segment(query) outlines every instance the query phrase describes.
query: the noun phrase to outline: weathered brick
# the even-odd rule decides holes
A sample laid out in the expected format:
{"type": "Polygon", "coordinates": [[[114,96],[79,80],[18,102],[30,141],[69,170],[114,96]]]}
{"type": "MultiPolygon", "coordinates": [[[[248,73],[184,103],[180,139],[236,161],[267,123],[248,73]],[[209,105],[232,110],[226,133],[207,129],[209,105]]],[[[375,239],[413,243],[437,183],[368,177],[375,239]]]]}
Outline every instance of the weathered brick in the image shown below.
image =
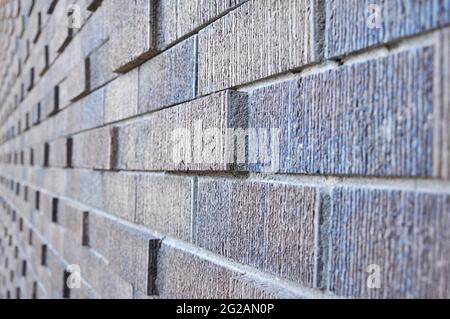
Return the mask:
{"type": "Polygon", "coordinates": [[[314,280],[314,221],[317,214],[316,210],[317,192],[314,188],[258,182],[240,182],[218,179],[214,180],[198,180],[197,211],[195,222],[195,243],[202,247],[242,263],[247,264],[310,287],[315,285],[314,280]]]}
{"type": "Polygon", "coordinates": [[[105,89],[105,123],[110,123],[132,117],[138,114],[138,69],[135,69],[126,74],[123,75],[111,82],[105,89]]]}
{"type": "Polygon", "coordinates": [[[153,0],[139,0],[131,2],[125,2],[121,0],[113,0],[104,3],[108,6],[109,11],[111,42],[110,51],[112,70],[119,72],[124,72],[140,64],[146,59],[156,54],[156,39],[155,16],[156,2],[153,0]]]}
{"type": "Polygon", "coordinates": [[[149,111],[153,111],[195,98],[196,74],[196,36],[193,36],[179,44],[155,57],[141,66],[139,69],[139,112],[144,113],[149,111]]]}
{"type": "Polygon", "coordinates": [[[449,254],[450,204],[450,196],[446,195],[419,193],[391,190],[337,188],[332,191],[332,201],[329,222],[329,289],[336,294],[344,296],[368,298],[448,298],[450,294],[448,276],[450,264],[449,254]],[[378,265],[380,280],[380,289],[369,289],[367,283],[371,280],[369,276],[373,270],[368,269],[372,265],[378,265]]]}
{"type": "Polygon", "coordinates": [[[73,154],[72,164],[74,167],[99,169],[108,170],[112,168],[114,164],[115,158],[116,129],[112,127],[106,127],[97,129],[78,134],[73,137],[73,154]]]}
{"type": "Polygon", "coordinates": [[[227,143],[228,129],[241,128],[246,127],[247,120],[246,111],[247,101],[246,94],[230,91],[226,91],[199,99],[194,101],[176,106],[150,115],[143,120],[138,121],[119,127],[118,150],[118,169],[159,171],[184,170],[228,170],[235,162],[227,157],[235,148],[227,143]],[[211,135],[203,137],[199,136],[204,132],[211,135]]]}
{"type": "Polygon", "coordinates": [[[345,0],[341,1],[325,0],[326,14],[325,57],[330,58],[346,54],[366,48],[391,42],[398,39],[450,24],[450,1],[446,0],[416,1],[404,0],[345,0]],[[375,23],[374,16],[375,12],[371,6],[376,6],[380,23],[379,28],[375,23]]]}
{"type": "Polygon", "coordinates": [[[198,63],[199,71],[199,93],[202,95],[251,82],[306,65],[320,59],[320,52],[316,45],[313,27],[314,23],[312,2],[293,0],[261,0],[259,1],[248,1],[235,10],[200,31],[198,41],[199,59],[198,63]]]}
{"type": "Polygon", "coordinates": [[[136,221],[141,224],[154,231],[173,236],[186,241],[191,241],[192,235],[191,227],[192,223],[191,217],[192,211],[192,196],[194,180],[190,178],[152,175],[144,175],[137,178],[137,196],[136,221]]]}
{"type": "MultiPolygon", "coordinates": [[[[253,92],[250,99],[249,126],[253,128],[280,129],[269,159],[262,157],[250,156],[250,164],[259,163],[252,168],[260,170],[274,160],[280,164],[273,170],[287,173],[381,176],[431,176],[433,172],[432,161],[433,123],[439,123],[442,119],[433,117],[433,50],[429,47],[424,47],[353,65],[346,66],[260,89],[253,92]]],[[[250,153],[258,155],[255,150],[250,153]]]]}

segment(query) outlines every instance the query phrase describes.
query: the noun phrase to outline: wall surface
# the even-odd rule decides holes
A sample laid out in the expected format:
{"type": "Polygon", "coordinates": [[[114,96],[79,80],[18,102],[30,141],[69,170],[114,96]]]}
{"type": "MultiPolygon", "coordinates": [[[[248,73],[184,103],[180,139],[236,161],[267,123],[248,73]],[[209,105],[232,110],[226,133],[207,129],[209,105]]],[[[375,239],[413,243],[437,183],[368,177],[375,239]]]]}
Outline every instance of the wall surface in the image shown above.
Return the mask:
{"type": "Polygon", "coordinates": [[[450,0],[0,0],[0,298],[450,298],[450,0]]]}

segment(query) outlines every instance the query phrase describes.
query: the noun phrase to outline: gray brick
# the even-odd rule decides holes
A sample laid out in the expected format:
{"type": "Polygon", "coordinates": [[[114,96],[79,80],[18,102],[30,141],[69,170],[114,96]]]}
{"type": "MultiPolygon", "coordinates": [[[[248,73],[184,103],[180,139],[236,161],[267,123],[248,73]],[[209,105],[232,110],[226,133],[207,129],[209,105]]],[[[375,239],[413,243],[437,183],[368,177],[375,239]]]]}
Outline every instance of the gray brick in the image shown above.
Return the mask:
{"type": "Polygon", "coordinates": [[[436,45],[436,53],[438,57],[436,60],[434,90],[433,100],[434,104],[433,115],[436,120],[434,121],[433,142],[433,160],[434,176],[450,179],[450,95],[449,91],[446,87],[450,81],[450,74],[448,71],[450,68],[450,29],[447,29],[440,33],[436,45]],[[443,64],[439,67],[438,63],[443,64]]]}
{"type": "Polygon", "coordinates": [[[68,77],[65,82],[65,86],[67,90],[67,96],[68,100],[73,101],[78,100],[89,92],[91,87],[90,84],[90,61],[91,60],[87,59],[80,62],[68,73],[68,77]]]}
{"type": "Polygon", "coordinates": [[[155,57],[141,66],[139,69],[139,112],[142,113],[156,110],[195,98],[196,72],[196,35],[179,44],[155,57]]]}
{"type": "Polygon", "coordinates": [[[449,298],[450,289],[448,278],[450,263],[449,255],[450,199],[448,195],[429,194],[386,190],[341,188],[332,191],[329,234],[329,289],[339,295],[352,297],[373,298],[449,298]],[[381,289],[367,289],[369,277],[368,269],[369,265],[379,265],[381,289]]]}
{"type": "Polygon", "coordinates": [[[131,222],[135,220],[136,188],[136,176],[131,174],[123,173],[104,173],[102,180],[102,209],[106,212],[110,213],[118,217],[131,222]]]}
{"type": "Polygon", "coordinates": [[[326,12],[325,56],[329,58],[346,54],[370,47],[394,41],[403,37],[409,36],[435,28],[450,24],[450,1],[446,0],[416,1],[404,0],[345,0],[341,1],[325,0],[326,12]],[[381,28],[374,28],[371,16],[374,12],[369,10],[369,5],[378,5],[381,11],[381,28]]]}
{"type": "MultiPolygon", "coordinates": [[[[404,52],[358,64],[346,66],[256,90],[250,97],[249,126],[257,128],[280,128],[278,153],[272,152],[271,159],[279,160],[279,171],[291,173],[314,174],[383,176],[432,176],[433,171],[432,162],[433,129],[434,123],[439,123],[442,119],[433,117],[433,48],[427,47],[404,52]]],[[[261,165],[253,165],[253,169],[260,170],[270,162],[260,156],[258,160],[252,155],[249,161],[261,165]]]]}
{"type": "Polygon", "coordinates": [[[264,78],[306,65],[320,59],[320,54],[314,44],[312,7],[310,2],[294,0],[262,0],[258,1],[249,1],[199,32],[199,72],[199,93],[202,95],[228,88],[230,88],[264,78]]]}
{"type": "Polygon", "coordinates": [[[189,251],[178,249],[172,246],[166,245],[163,241],[158,258],[158,277],[157,281],[159,294],[163,298],[178,299],[201,298],[226,299],[229,294],[229,281],[230,277],[240,274],[229,270],[209,260],[203,259],[189,251]]]}
{"type": "Polygon", "coordinates": [[[229,148],[226,147],[227,135],[227,129],[246,127],[246,112],[247,100],[245,94],[229,91],[219,93],[154,113],[144,119],[119,127],[118,150],[118,169],[158,171],[185,170],[228,170],[234,163],[227,158],[229,148]],[[217,129],[218,138],[216,144],[209,140],[202,140],[199,134],[193,132],[199,128],[201,124],[204,132],[208,129],[217,129]]]}
{"type": "Polygon", "coordinates": [[[105,127],[75,135],[73,138],[73,155],[72,164],[74,167],[85,168],[89,168],[109,170],[113,167],[115,158],[116,129],[112,127],[105,127]]]}
{"type": "Polygon", "coordinates": [[[133,287],[146,294],[155,294],[155,288],[157,254],[159,247],[159,242],[155,237],[114,221],[102,216],[90,214],[90,227],[91,247],[99,252],[109,261],[110,269],[116,273],[126,281],[132,283],[133,287]]]}
{"type": "Polygon", "coordinates": [[[60,138],[50,143],[49,166],[53,167],[57,167],[64,168],[69,167],[71,163],[71,151],[72,143],[71,139],[64,138],[60,138]]]}
{"type": "Polygon", "coordinates": [[[125,2],[121,0],[112,0],[105,3],[110,11],[108,12],[111,26],[110,32],[111,36],[111,52],[111,62],[113,70],[119,72],[124,72],[140,64],[146,59],[156,54],[156,39],[155,14],[156,4],[154,0],[139,0],[131,2],[125,2]]]}
{"type": "Polygon", "coordinates": [[[111,82],[105,89],[105,123],[109,123],[122,120],[134,116],[138,114],[138,69],[135,69],[126,74],[123,75],[111,82]]]}
{"type": "Polygon", "coordinates": [[[166,47],[177,40],[199,29],[212,21],[225,14],[239,4],[245,2],[245,0],[217,0],[215,1],[203,0],[183,1],[171,0],[161,1],[158,14],[159,19],[160,45],[161,48],[166,47]]]}
{"type": "Polygon", "coordinates": [[[89,66],[88,73],[89,71],[89,80],[90,90],[95,90],[95,89],[104,85],[114,79],[117,75],[111,70],[110,57],[110,49],[109,47],[111,42],[108,41],[94,52],[90,55],[88,64],[89,66]]]}
{"type": "Polygon", "coordinates": [[[137,222],[152,230],[157,231],[163,234],[170,235],[186,241],[191,241],[192,235],[191,229],[192,194],[194,181],[190,178],[150,175],[138,176],[137,185],[137,222]]]}
{"type": "Polygon", "coordinates": [[[198,185],[197,212],[195,222],[195,241],[197,245],[237,261],[263,270],[310,287],[314,286],[314,221],[316,214],[317,191],[313,188],[257,182],[240,182],[218,179],[216,180],[199,180],[198,185]]]}

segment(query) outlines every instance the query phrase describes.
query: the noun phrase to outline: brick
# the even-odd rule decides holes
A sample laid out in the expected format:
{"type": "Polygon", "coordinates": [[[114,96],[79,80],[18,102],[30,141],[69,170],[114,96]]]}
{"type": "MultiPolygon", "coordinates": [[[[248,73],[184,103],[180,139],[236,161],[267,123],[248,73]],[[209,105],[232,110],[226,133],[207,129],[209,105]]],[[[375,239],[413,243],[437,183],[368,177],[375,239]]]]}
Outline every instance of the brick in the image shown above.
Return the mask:
{"type": "Polygon", "coordinates": [[[88,61],[89,69],[88,68],[89,76],[89,89],[93,90],[104,85],[114,79],[117,75],[111,70],[110,57],[110,42],[108,41],[89,56],[89,63],[88,61]]]}
{"type": "Polygon", "coordinates": [[[108,6],[109,12],[109,18],[111,22],[111,27],[110,31],[111,37],[111,52],[111,63],[113,71],[124,72],[140,64],[150,57],[156,54],[156,41],[155,14],[156,4],[154,0],[139,0],[131,2],[126,2],[119,0],[113,0],[104,3],[108,6]]]}
{"type": "Polygon", "coordinates": [[[362,1],[354,0],[335,1],[325,0],[326,13],[325,52],[326,59],[346,54],[370,47],[387,43],[435,28],[450,24],[450,1],[446,0],[419,1],[397,0],[392,1],[384,0],[366,0],[362,1]],[[379,5],[381,22],[380,28],[374,27],[372,15],[375,11],[369,10],[371,5],[379,5]]]}
{"type": "MultiPolygon", "coordinates": [[[[253,128],[280,129],[275,150],[271,152],[269,160],[262,157],[250,156],[250,163],[259,163],[251,168],[258,171],[279,158],[279,165],[274,171],[290,173],[343,175],[423,177],[432,175],[432,134],[434,123],[439,123],[442,119],[433,117],[432,99],[433,89],[433,51],[429,46],[327,71],[255,90],[250,97],[249,126],[253,128]]],[[[252,154],[258,154],[253,149],[252,154]]]]}
{"type": "Polygon", "coordinates": [[[436,49],[436,54],[438,58],[435,59],[435,70],[436,74],[434,80],[434,93],[433,98],[434,104],[433,113],[435,118],[433,136],[433,160],[434,176],[446,179],[450,179],[450,96],[449,92],[446,88],[447,83],[450,83],[450,74],[448,71],[450,68],[450,30],[446,29],[445,31],[440,33],[437,40],[436,49]]]}
{"type": "Polygon", "coordinates": [[[139,68],[139,112],[143,113],[156,110],[195,98],[196,68],[196,36],[193,36],[148,61],[139,68]]]}
{"type": "Polygon", "coordinates": [[[117,169],[158,171],[187,170],[229,170],[235,163],[227,157],[234,149],[227,144],[228,129],[241,128],[246,127],[246,111],[247,101],[246,94],[230,91],[226,91],[199,99],[194,101],[176,106],[150,115],[143,120],[138,121],[119,127],[117,169]],[[216,143],[205,139],[203,143],[199,143],[197,139],[201,139],[200,131],[208,133],[208,129],[211,136],[216,137],[216,143]]]}
{"type": "Polygon", "coordinates": [[[450,199],[449,195],[430,194],[391,190],[337,188],[332,191],[329,231],[329,289],[337,295],[366,298],[447,298],[450,294],[448,279],[450,261],[448,257],[449,253],[450,199]],[[369,265],[379,265],[381,289],[367,289],[369,277],[368,269],[369,265]]]}
{"type": "Polygon", "coordinates": [[[197,30],[230,11],[232,9],[239,4],[245,2],[245,0],[221,0],[215,1],[201,0],[187,1],[167,0],[161,2],[158,14],[159,20],[159,25],[160,47],[164,48],[179,39],[197,30]]]}
{"type": "Polygon", "coordinates": [[[183,250],[163,243],[158,258],[158,277],[157,281],[159,294],[162,298],[179,299],[200,299],[204,298],[221,299],[226,299],[229,294],[229,278],[237,274],[209,260],[203,259],[189,251],[183,250]]]}
{"type": "Polygon", "coordinates": [[[73,137],[73,157],[72,164],[74,167],[99,169],[106,170],[110,170],[114,165],[115,157],[116,129],[112,127],[106,127],[78,134],[73,137]]]}
{"type": "Polygon", "coordinates": [[[53,115],[59,111],[59,88],[60,87],[56,86],[52,88],[51,88],[46,94],[41,103],[41,105],[43,109],[45,117],[49,117],[53,115]]]}
{"type": "Polygon", "coordinates": [[[317,192],[314,188],[256,182],[240,182],[220,180],[198,180],[197,211],[195,222],[195,243],[201,247],[237,261],[274,274],[310,287],[314,286],[314,223],[316,211],[317,192]]]}
{"type": "Polygon", "coordinates": [[[90,84],[90,61],[91,60],[87,59],[80,62],[70,71],[67,79],[65,82],[65,87],[67,91],[67,98],[71,101],[75,101],[79,99],[85,95],[89,92],[91,87],[90,84]]]}
{"type": "Polygon", "coordinates": [[[230,88],[264,78],[309,64],[320,59],[321,52],[314,44],[314,23],[312,2],[292,0],[262,0],[260,1],[249,1],[199,32],[198,44],[199,56],[198,66],[199,78],[199,93],[203,95],[228,88],[230,88]]]}
{"type": "Polygon", "coordinates": [[[84,250],[81,258],[80,259],[81,263],[82,276],[101,297],[105,299],[131,299],[133,296],[133,289],[132,285],[121,278],[109,268],[107,263],[104,259],[100,258],[90,250],[84,250]]]}
{"type": "Polygon", "coordinates": [[[138,114],[138,69],[135,69],[126,74],[123,75],[111,82],[105,89],[105,123],[110,123],[122,120],[134,116],[138,114]]]}
{"type": "Polygon", "coordinates": [[[72,140],[67,138],[60,138],[50,143],[49,142],[50,147],[49,166],[54,167],[66,168],[71,166],[72,144],[72,140]]]}
{"type": "Polygon", "coordinates": [[[157,255],[159,247],[159,240],[152,236],[127,226],[98,215],[92,214],[90,219],[91,247],[99,252],[109,261],[110,269],[116,273],[126,281],[132,283],[133,287],[145,294],[151,295],[156,293],[155,280],[156,279],[157,255]]]}
{"type": "Polygon", "coordinates": [[[70,204],[66,202],[62,202],[61,212],[60,217],[62,227],[70,234],[71,241],[81,246],[84,242],[84,237],[88,238],[87,237],[86,233],[88,225],[85,223],[89,220],[86,219],[87,211],[78,205],[70,204]]]}
{"type": "Polygon", "coordinates": [[[122,173],[104,173],[102,180],[102,209],[107,212],[112,214],[118,217],[131,222],[135,220],[136,189],[136,176],[132,174],[122,173]]]}
{"type": "Polygon", "coordinates": [[[191,226],[192,222],[191,218],[192,210],[192,194],[194,183],[193,179],[180,177],[149,175],[138,176],[137,183],[137,196],[136,221],[148,228],[166,235],[170,235],[186,241],[191,241],[192,235],[191,226]]]}
{"type": "Polygon", "coordinates": [[[102,126],[104,122],[104,104],[105,94],[104,89],[100,89],[77,101],[67,109],[66,126],[67,134],[74,134],[78,132],[91,129],[97,127],[102,126]]]}

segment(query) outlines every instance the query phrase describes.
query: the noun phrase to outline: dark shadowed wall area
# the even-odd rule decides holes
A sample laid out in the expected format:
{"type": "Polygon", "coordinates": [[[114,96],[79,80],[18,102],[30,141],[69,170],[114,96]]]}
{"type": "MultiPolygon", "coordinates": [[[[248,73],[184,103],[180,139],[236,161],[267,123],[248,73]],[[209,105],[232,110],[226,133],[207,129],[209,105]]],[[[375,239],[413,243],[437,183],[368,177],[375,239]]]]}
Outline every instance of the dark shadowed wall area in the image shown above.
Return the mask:
{"type": "Polygon", "coordinates": [[[450,298],[450,0],[0,0],[0,298],[450,298]]]}

